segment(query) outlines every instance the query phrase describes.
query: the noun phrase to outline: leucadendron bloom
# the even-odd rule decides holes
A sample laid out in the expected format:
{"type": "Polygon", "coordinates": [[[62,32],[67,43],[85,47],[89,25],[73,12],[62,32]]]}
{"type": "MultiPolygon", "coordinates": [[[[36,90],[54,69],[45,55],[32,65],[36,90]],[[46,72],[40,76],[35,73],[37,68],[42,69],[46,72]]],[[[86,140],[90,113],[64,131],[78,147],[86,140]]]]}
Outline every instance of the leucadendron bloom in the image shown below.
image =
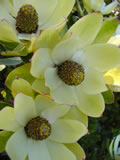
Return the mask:
{"type": "Polygon", "coordinates": [[[55,104],[55,103],[44,96],[39,95],[33,100],[32,98],[21,93],[20,93],[15,97],[14,104],[14,108],[9,107],[5,107],[0,113],[0,129],[15,132],[10,138],[7,143],[6,146],[6,151],[12,160],[25,160],[28,155],[28,160],[62,160],[60,159],[67,160],[77,160],[77,158],[74,153],[67,148],[64,144],[69,143],[75,143],[81,137],[88,132],[85,126],[80,122],[76,120],[66,119],[61,118],[66,114],[69,109],[70,108],[66,105],[61,105],[55,104]]]}
{"type": "Polygon", "coordinates": [[[85,8],[86,8],[88,12],[99,11],[103,14],[106,15],[112,12],[112,10],[113,10],[117,7],[118,3],[118,0],[113,0],[113,2],[111,2],[111,3],[107,5],[104,0],[83,0],[83,2],[85,6],[85,8]]]}
{"type": "MultiPolygon", "coordinates": [[[[1,15],[0,14],[0,19],[3,19],[5,16],[5,18],[10,24],[16,34],[18,34],[19,38],[22,39],[29,39],[31,35],[33,35],[38,33],[39,34],[41,30],[52,27],[58,27],[65,22],[67,17],[70,13],[74,5],[75,1],[76,0],[50,0],[52,1],[46,0],[13,0],[13,2],[12,11],[10,12],[7,10],[2,9],[3,11],[1,15]],[[12,21],[11,19],[12,17],[12,21]]],[[[0,8],[4,7],[3,6],[3,4],[0,0],[0,8]]],[[[8,0],[4,0],[6,1],[8,0]]]]}
{"type": "MultiPolygon", "coordinates": [[[[100,44],[92,44],[96,37],[101,27],[102,23],[102,15],[99,13],[93,13],[82,18],[76,23],[71,27],[65,35],[63,40],[58,43],[52,48],[39,48],[35,53],[31,61],[31,74],[38,79],[34,83],[36,86],[36,91],[41,83],[38,81],[45,79],[45,86],[49,88],[51,97],[57,102],[60,103],[68,104],[72,105],[76,105],[80,111],[87,115],[95,117],[99,116],[103,113],[104,109],[104,100],[100,92],[106,91],[107,89],[106,85],[104,80],[103,73],[104,72],[119,64],[120,64],[120,49],[114,45],[102,43],[100,44]]],[[[56,40],[52,38],[51,42],[56,41],[56,40]]]]}

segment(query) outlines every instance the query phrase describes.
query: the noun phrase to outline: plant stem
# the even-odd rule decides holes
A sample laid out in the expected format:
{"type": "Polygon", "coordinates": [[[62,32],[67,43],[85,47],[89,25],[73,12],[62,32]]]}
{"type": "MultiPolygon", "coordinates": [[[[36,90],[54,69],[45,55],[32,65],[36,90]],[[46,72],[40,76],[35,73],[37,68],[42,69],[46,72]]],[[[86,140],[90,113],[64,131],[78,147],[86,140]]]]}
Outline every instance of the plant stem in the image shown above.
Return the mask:
{"type": "Polygon", "coordinates": [[[84,16],[84,14],[82,8],[81,8],[79,0],[76,0],[77,6],[80,16],[84,16]]]}

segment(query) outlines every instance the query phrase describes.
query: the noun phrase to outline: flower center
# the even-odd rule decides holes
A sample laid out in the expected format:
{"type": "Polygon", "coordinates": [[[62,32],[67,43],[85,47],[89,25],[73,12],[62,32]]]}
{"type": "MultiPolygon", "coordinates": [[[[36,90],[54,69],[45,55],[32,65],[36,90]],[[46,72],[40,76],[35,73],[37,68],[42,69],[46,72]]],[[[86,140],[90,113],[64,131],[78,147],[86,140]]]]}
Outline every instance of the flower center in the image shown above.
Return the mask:
{"type": "Polygon", "coordinates": [[[35,140],[41,140],[45,139],[50,136],[51,132],[51,126],[49,122],[47,122],[49,121],[43,118],[38,116],[39,117],[36,117],[30,120],[25,127],[25,129],[24,127],[27,136],[35,140]]]}
{"type": "Polygon", "coordinates": [[[84,71],[83,67],[79,64],[75,62],[70,61],[66,61],[64,62],[58,66],[58,76],[68,85],[72,85],[76,86],[80,84],[81,84],[84,79],[84,71]]]}
{"type": "Polygon", "coordinates": [[[18,12],[16,19],[16,28],[19,33],[36,33],[38,26],[38,15],[36,11],[32,5],[26,4],[28,5],[23,5],[18,12]]]}

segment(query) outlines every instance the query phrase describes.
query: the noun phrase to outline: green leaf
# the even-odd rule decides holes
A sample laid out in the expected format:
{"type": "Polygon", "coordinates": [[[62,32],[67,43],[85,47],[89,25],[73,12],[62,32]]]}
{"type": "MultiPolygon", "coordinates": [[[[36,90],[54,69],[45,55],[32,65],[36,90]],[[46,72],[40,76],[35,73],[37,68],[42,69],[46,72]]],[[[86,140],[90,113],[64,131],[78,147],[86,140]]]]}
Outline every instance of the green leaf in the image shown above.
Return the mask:
{"type": "Polygon", "coordinates": [[[0,41],[0,45],[2,46],[4,51],[6,50],[10,50],[11,51],[15,49],[19,44],[20,43],[14,42],[10,42],[0,41]]]}
{"type": "Polygon", "coordinates": [[[104,21],[102,26],[99,32],[96,37],[96,38],[93,43],[106,43],[111,37],[114,33],[119,23],[118,22],[116,19],[110,19],[105,21],[104,21]]]}
{"type": "Polygon", "coordinates": [[[0,152],[3,152],[5,149],[6,144],[9,138],[12,136],[13,132],[5,131],[1,131],[0,134],[0,152]]]}
{"type": "Polygon", "coordinates": [[[29,54],[29,52],[25,45],[24,44],[20,44],[18,45],[12,50],[5,50],[1,52],[1,55],[6,56],[25,56],[29,54]]]}
{"type": "Polygon", "coordinates": [[[5,103],[7,102],[0,101],[0,110],[7,106],[11,106],[12,108],[11,104],[5,103]]]}
{"type": "Polygon", "coordinates": [[[29,82],[21,78],[16,78],[13,82],[11,86],[12,94],[14,97],[16,96],[18,92],[20,92],[26,95],[34,97],[34,95],[33,91],[29,82]]]}
{"type": "Polygon", "coordinates": [[[102,93],[103,96],[106,104],[110,104],[114,102],[114,96],[113,92],[109,89],[109,90],[102,93]]]}
{"type": "Polygon", "coordinates": [[[11,72],[10,73],[7,78],[6,80],[6,84],[8,88],[12,88],[11,87],[13,80],[17,78],[17,77],[22,78],[26,80],[31,84],[35,79],[30,73],[30,63],[23,65],[15,69],[11,72]]]}
{"type": "Polygon", "coordinates": [[[0,59],[0,66],[2,64],[10,66],[13,65],[11,66],[17,65],[23,62],[21,59],[22,58],[16,57],[12,57],[14,58],[6,58],[0,59]]]}

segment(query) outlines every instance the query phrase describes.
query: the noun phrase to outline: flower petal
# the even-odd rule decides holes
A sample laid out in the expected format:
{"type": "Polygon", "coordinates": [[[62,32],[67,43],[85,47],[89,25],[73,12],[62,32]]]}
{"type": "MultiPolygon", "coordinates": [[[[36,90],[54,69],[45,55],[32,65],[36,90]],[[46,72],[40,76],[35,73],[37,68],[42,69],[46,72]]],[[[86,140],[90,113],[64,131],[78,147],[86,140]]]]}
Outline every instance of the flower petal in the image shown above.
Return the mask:
{"type": "Polygon", "coordinates": [[[96,44],[94,45],[93,45],[84,49],[84,53],[86,56],[87,61],[89,65],[90,65],[97,70],[101,72],[104,72],[118,65],[119,63],[120,65],[120,49],[114,45],[108,44],[96,44]]]}
{"type": "Polygon", "coordinates": [[[52,96],[54,100],[58,103],[65,104],[69,104],[74,105],[72,104],[77,104],[77,100],[76,93],[74,87],[66,85],[67,84],[62,83],[59,87],[54,90],[51,90],[50,92],[51,98],[52,96]]]}
{"type": "Polygon", "coordinates": [[[41,92],[45,94],[49,93],[49,88],[45,86],[45,80],[43,79],[36,79],[32,84],[31,88],[37,92],[41,93],[41,92]]]}
{"type": "Polygon", "coordinates": [[[20,42],[16,34],[16,33],[11,26],[6,20],[2,20],[1,22],[0,20],[0,30],[3,32],[0,32],[0,40],[10,42],[14,41],[12,42],[16,42],[20,43],[20,42]],[[5,34],[8,33],[10,34],[5,34]]]}
{"type": "Polygon", "coordinates": [[[35,98],[35,103],[37,114],[39,114],[44,110],[48,108],[50,108],[56,104],[49,98],[45,96],[39,95],[35,98]]]}
{"type": "Polygon", "coordinates": [[[23,128],[20,129],[12,135],[8,141],[6,146],[6,150],[8,154],[12,160],[25,160],[25,159],[27,155],[27,138],[25,134],[25,132],[23,128]]]}
{"type": "Polygon", "coordinates": [[[34,96],[33,91],[31,88],[31,84],[27,81],[21,78],[17,78],[13,80],[15,81],[12,82],[11,91],[12,89],[12,95],[15,97],[18,92],[20,92],[28,96],[34,97],[32,96],[34,96]]]}
{"type": "Polygon", "coordinates": [[[91,12],[92,12],[91,4],[91,0],[83,0],[83,2],[88,13],[91,12]]]}
{"type": "Polygon", "coordinates": [[[0,129],[6,130],[9,131],[16,131],[20,126],[17,121],[15,117],[14,110],[14,109],[10,107],[6,107],[0,111],[0,129]]]}
{"type": "Polygon", "coordinates": [[[108,5],[102,8],[101,7],[101,12],[105,15],[106,15],[112,12],[112,10],[114,10],[117,6],[117,2],[113,2],[108,5]]]}
{"type": "Polygon", "coordinates": [[[59,87],[62,83],[62,82],[58,76],[57,73],[57,69],[55,68],[48,68],[45,72],[45,85],[51,89],[52,90],[54,90],[59,87]]]}
{"type": "Polygon", "coordinates": [[[65,144],[66,148],[67,146],[68,148],[69,149],[76,155],[77,159],[78,160],[84,160],[85,158],[85,153],[81,146],[77,143],[72,143],[68,144],[65,144]]]}
{"type": "Polygon", "coordinates": [[[15,15],[16,17],[19,10],[23,5],[27,4],[31,4],[36,10],[38,14],[40,24],[43,24],[45,20],[46,21],[53,12],[57,4],[57,0],[50,0],[52,1],[46,0],[16,0],[18,1],[14,0],[13,0],[13,4],[15,11],[15,15]]]}
{"type": "Polygon", "coordinates": [[[72,32],[72,36],[79,36],[80,40],[80,45],[83,47],[87,45],[92,43],[100,29],[102,24],[102,15],[99,13],[95,13],[85,16],[76,22],[68,31],[65,36],[65,38],[69,37],[71,34],[72,32]]]}
{"type": "Polygon", "coordinates": [[[101,94],[90,95],[83,92],[82,93],[80,89],[78,92],[78,95],[79,105],[77,106],[80,110],[81,111],[85,114],[92,117],[100,117],[102,114],[105,108],[104,100],[101,94]]]}
{"type": "Polygon", "coordinates": [[[99,10],[102,6],[104,2],[104,0],[91,0],[91,6],[93,10],[98,11],[99,11],[99,10]]]}
{"type": "Polygon", "coordinates": [[[36,116],[36,113],[35,104],[32,98],[21,93],[19,93],[15,98],[14,106],[15,108],[15,115],[17,120],[21,125],[25,126],[28,121],[36,116]]]}
{"type": "Polygon", "coordinates": [[[45,140],[43,141],[37,141],[29,139],[28,144],[28,154],[29,160],[38,160],[38,158],[42,160],[51,160],[49,151],[47,147],[46,141],[45,140]]]}
{"type": "Polygon", "coordinates": [[[51,156],[51,160],[62,160],[60,159],[65,160],[77,160],[75,156],[65,145],[51,141],[47,140],[47,142],[46,140],[47,146],[51,156]],[[58,156],[59,155],[61,156],[58,156]]]}
{"type": "Polygon", "coordinates": [[[43,117],[49,120],[51,122],[49,123],[53,123],[57,118],[59,118],[63,116],[69,111],[70,107],[71,106],[66,105],[54,104],[54,105],[49,108],[48,108],[41,113],[42,117],[43,117]]]}
{"type": "Polygon", "coordinates": [[[62,39],[61,35],[60,37],[60,32],[62,31],[63,27],[64,26],[60,27],[59,29],[49,29],[43,30],[40,34],[40,35],[35,42],[34,46],[34,50],[36,50],[40,48],[48,48],[53,49],[62,39]]]}
{"type": "MultiPolygon", "coordinates": [[[[51,14],[48,20],[47,18],[47,21],[41,26],[40,27],[41,29],[45,28],[49,28],[55,26],[60,25],[65,21],[65,17],[66,19],[70,13],[71,12],[75,2],[75,0],[57,0],[57,4],[55,9],[52,14],[52,16],[51,14]]],[[[53,4],[51,1],[50,3],[50,7],[52,3],[53,4]]],[[[49,7],[49,4],[48,5],[49,7]]]]}
{"type": "Polygon", "coordinates": [[[107,89],[107,88],[105,84],[105,82],[102,74],[99,72],[91,68],[88,68],[85,74],[85,78],[81,85],[81,87],[86,93],[91,94],[95,94],[106,91],[107,89]]]}
{"type": "Polygon", "coordinates": [[[2,4],[0,7],[1,14],[0,15],[0,20],[5,19],[7,19],[9,22],[13,19],[12,16],[11,16],[6,8],[3,8],[2,4]]]}
{"type": "Polygon", "coordinates": [[[52,55],[53,59],[56,64],[59,64],[65,61],[71,59],[69,58],[73,58],[72,57],[78,49],[79,48],[81,47],[80,41],[78,37],[74,37],[76,38],[72,38],[65,40],[64,40],[57,45],[56,46],[53,50],[52,55]]]}
{"type": "Polygon", "coordinates": [[[73,106],[71,107],[70,108],[68,112],[64,117],[66,119],[71,119],[80,121],[82,123],[87,127],[88,125],[88,119],[87,115],[81,112],[80,111],[77,107],[73,106]]]}
{"type": "Polygon", "coordinates": [[[57,6],[58,2],[58,0],[49,0],[51,1],[47,0],[33,0],[32,5],[33,3],[33,5],[37,11],[39,19],[39,22],[40,26],[44,23],[49,20],[49,16],[51,18],[52,15],[54,11],[57,6]]]}
{"type": "Polygon", "coordinates": [[[52,125],[52,131],[50,136],[49,139],[57,142],[64,143],[72,143],[78,141],[81,137],[87,133],[87,130],[85,126],[80,122],[76,120],[62,119],[57,119],[52,125]]]}
{"type": "Polygon", "coordinates": [[[47,69],[48,67],[52,67],[53,65],[52,58],[50,56],[50,49],[46,48],[42,48],[38,49],[34,55],[33,55],[31,63],[31,74],[37,78],[41,78],[42,75],[46,68],[47,69]]]}
{"type": "Polygon", "coordinates": [[[10,12],[11,14],[13,9],[9,1],[7,0],[1,0],[0,3],[0,19],[5,19],[9,21],[10,23],[13,19],[13,18],[10,14],[10,12]]]}

